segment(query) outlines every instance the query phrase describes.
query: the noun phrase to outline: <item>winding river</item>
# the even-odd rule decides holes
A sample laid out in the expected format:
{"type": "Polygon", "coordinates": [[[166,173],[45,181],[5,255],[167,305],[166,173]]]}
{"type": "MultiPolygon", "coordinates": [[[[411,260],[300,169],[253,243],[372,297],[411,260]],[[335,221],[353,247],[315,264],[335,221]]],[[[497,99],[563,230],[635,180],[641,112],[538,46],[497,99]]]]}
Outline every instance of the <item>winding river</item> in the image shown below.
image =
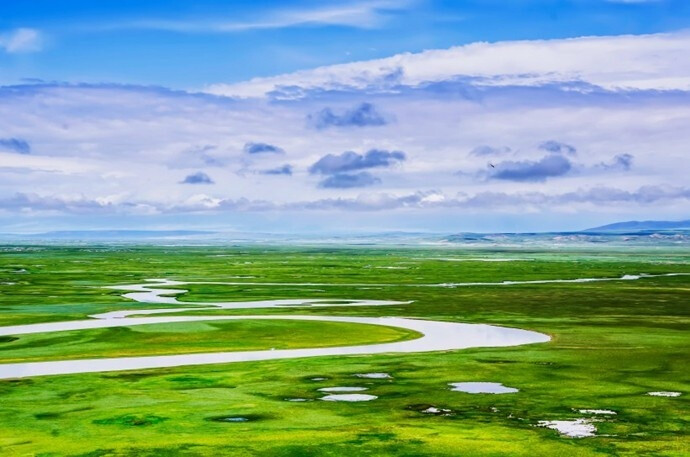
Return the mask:
{"type": "MultiPolygon", "coordinates": [[[[362,317],[301,315],[181,316],[131,317],[157,315],[183,311],[200,311],[219,308],[234,309],[348,306],[373,306],[404,305],[411,302],[376,300],[349,300],[293,299],[210,303],[192,302],[182,303],[174,296],[188,292],[183,289],[160,288],[183,286],[187,284],[214,284],[280,286],[379,286],[376,284],[351,284],[212,282],[185,282],[162,279],[153,279],[143,284],[109,286],[108,288],[126,291],[123,297],[142,303],[174,305],[174,308],[125,310],[92,315],[92,319],[0,327],[0,336],[105,328],[164,323],[255,319],[266,320],[322,321],[380,325],[408,329],[423,334],[420,338],[400,342],[321,348],[224,352],[176,355],[109,358],[0,364],[0,379],[66,374],[116,371],[198,365],[325,356],[363,355],[389,353],[409,353],[456,350],[479,347],[501,347],[548,342],[550,336],[536,332],[483,324],[468,324],[396,317],[362,317]]],[[[498,286],[530,284],[636,280],[650,277],[683,275],[682,273],[659,275],[627,275],[617,278],[592,278],[514,281],[490,283],[463,283],[404,285],[427,287],[498,286]]],[[[380,286],[399,286],[394,284],[382,284],[380,286]]]]}
{"type": "Polygon", "coordinates": [[[658,275],[626,275],[615,278],[547,279],[542,280],[430,284],[347,284],[228,282],[186,282],[163,279],[152,279],[143,284],[108,286],[108,288],[125,291],[124,297],[140,303],[165,304],[175,306],[170,308],[124,310],[92,315],[91,319],[0,327],[0,336],[18,335],[177,322],[212,321],[250,319],[342,322],[379,325],[409,329],[423,334],[420,338],[401,342],[320,348],[274,350],[109,358],[0,364],[0,379],[20,378],[24,377],[143,369],[308,357],[446,351],[478,347],[497,347],[548,342],[550,338],[542,333],[484,324],[466,324],[394,317],[303,316],[299,315],[187,316],[165,316],[164,314],[211,309],[238,309],[349,306],[373,306],[404,305],[411,302],[380,300],[345,300],[297,299],[210,303],[178,301],[175,296],[186,293],[184,289],[162,289],[190,284],[258,285],[263,286],[336,286],[366,287],[375,286],[428,287],[509,286],[524,284],[571,283],[602,281],[627,281],[666,276],[680,276],[688,273],[670,273],[658,275]]]}
{"type": "Polygon", "coordinates": [[[480,324],[466,324],[394,317],[380,317],[310,316],[306,315],[178,316],[128,317],[134,315],[156,315],[182,311],[200,311],[206,309],[228,308],[239,309],[276,307],[333,306],[370,306],[403,305],[410,302],[371,300],[343,300],[297,299],[242,302],[202,303],[206,307],[184,308],[174,296],[188,291],[181,289],[162,289],[161,286],[181,286],[188,283],[161,279],[142,284],[115,286],[109,288],[129,291],[123,296],[137,302],[178,305],[174,308],[128,310],[92,315],[91,319],[48,323],[0,327],[0,336],[128,326],[163,323],[252,319],[344,322],[348,323],[381,325],[412,330],[423,334],[420,338],[401,342],[322,348],[226,352],[176,355],[109,358],[0,364],[0,379],[4,379],[51,375],[114,371],[296,358],[323,356],[336,356],[393,353],[406,353],[453,350],[475,347],[490,347],[509,346],[545,342],[550,339],[547,335],[530,331],[480,324]]]}

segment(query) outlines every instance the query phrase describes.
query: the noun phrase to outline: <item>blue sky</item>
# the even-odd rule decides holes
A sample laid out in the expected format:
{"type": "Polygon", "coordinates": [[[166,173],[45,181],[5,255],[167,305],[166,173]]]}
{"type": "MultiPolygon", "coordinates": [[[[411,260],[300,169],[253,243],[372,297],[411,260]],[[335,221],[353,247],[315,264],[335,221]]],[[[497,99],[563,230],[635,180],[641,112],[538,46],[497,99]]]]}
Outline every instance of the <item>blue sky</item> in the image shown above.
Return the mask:
{"type": "Polygon", "coordinates": [[[690,2],[683,0],[441,0],[245,1],[109,1],[0,1],[0,224],[7,233],[86,228],[202,228],[283,232],[408,230],[461,231],[572,230],[625,219],[686,219],[690,213],[690,164],[687,160],[690,118],[690,2]]]}
{"type": "Polygon", "coordinates": [[[611,1],[603,0],[418,0],[376,1],[236,1],[203,0],[197,1],[38,0],[30,2],[4,1],[0,7],[0,31],[27,27],[41,32],[42,52],[0,55],[4,83],[16,82],[23,78],[68,81],[117,82],[191,88],[219,81],[233,82],[324,65],[384,57],[404,52],[413,52],[483,41],[561,38],[594,35],[647,34],[690,27],[690,3],[684,0],[611,1]]]}

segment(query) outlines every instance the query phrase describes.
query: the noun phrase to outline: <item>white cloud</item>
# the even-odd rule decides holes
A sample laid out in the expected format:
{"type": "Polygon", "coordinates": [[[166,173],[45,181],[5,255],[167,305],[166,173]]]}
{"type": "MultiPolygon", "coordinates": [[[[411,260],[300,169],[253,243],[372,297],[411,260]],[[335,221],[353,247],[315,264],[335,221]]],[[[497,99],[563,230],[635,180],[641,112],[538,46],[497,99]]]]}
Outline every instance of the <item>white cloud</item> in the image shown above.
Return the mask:
{"type": "Polygon", "coordinates": [[[552,215],[584,209],[614,218],[614,214],[641,212],[658,215],[690,212],[690,193],[687,190],[690,163],[686,160],[690,134],[690,92],[621,88],[611,83],[609,89],[582,84],[591,83],[596,70],[611,80],[646,69],[655,86],[666,74],[680,79],[690,77],[690,70],[682,58],[670,71],[668,59],[681,51],[678,43],[686,43],[686,34],[482,44],[400,58],[410,68],[394,74],[403,85],[394,87],[372,86],[372,81],[381,81],[381,61],[358,63],[340,75],[336,67],[245,85],[260,94],[279,83],[299,82],[308,90],[297,90],[299,97],[278,99],[274,97],[231,98],[150,87],[85,84],[0,87],[0,130],[5,138],[26,140],[30,152],[0,151],[0,208],[6,212],[62,211],[70,214],[340,210],[530,212],[552,215]],[[341,157],[347,150],[353,158],[372,150],[404,152],[400,165],[351,168],[352,173],[366,172],[371,187],[319,186],[326,176],[309,173],[310,167],[325,156],[341,157]],[[572,164],[564,173],[549,173],[543,180],[490,179],[505,164],[539,164],[549,154],[560,154],[572,164]],[[309,116],[327,109],[327,112],[347,113],[366,103],[393,122],[339,122],[314,130],[309,116]],[[521,49],[536,49],[541,73],[514,76],[510,85],[503,71],[519,72],[535,66],[533,54],[526,55],[523,69],[520,59],[500,63],[493,60],[521,49]],[[194,173],[206,173],[215,184],[205,186],[179,184],[194,173]],[[268,144],[285,152],[250,154],[245,151],[246,144],[268,144]],[[600,63],[604,53],[599,46],[623,56],[620,66],[600,63]],[[473,64],[474,78],[456,78],[457,66],[473,64]],[[598,58],[581,56],[569,46],[602,54],[598,58]],[[288,165],[290,173],[265,173],[288,165]]]}
{"type": "Polygon", "coordinates": [[[265,21],[258,21],[218,24],[217,29],[221,31],[237,31],[267,28],[280,28],[304,25],[337,25],[361,28],[374,28],[380,26],[386,17],[382,10],[403,8],[409,2],[375,1],[368,1],[306,10],[288,11],[278,11],[272,14],[273,18],[265,21]]]}
{"type": "Polygon", "coordinates": [[[4,49],[5,52],[10,53],[23,53],[36,52],[41,50],[43,45],[43,40],[42,35],[38,30],[30,28],[18,28],[11,31],[0,33],[0,49],[4,49]]]}
{"type": "Polygon", "coordinates": [[[548,40],[514,41],[492,43],[480,42],[448,49],[399,54],[388,58],[329,66],[266,78],[258,78],[235,84],[215,84],[207,87],[207,91],[214,94],[245,97],[262,96],[283,86],[296,86],[306,89],[335,89],[346,87],[361,89],[375,87],[389,89],[391,85],[401,84],[414,86],[422,83],[444,81],[458,77],[475,77],[475,84],[486,86],[529,85],[542,85],[547,83],[578,82],[591,84],[610,89],[625,88],[690,90],[690,30],[676,33],[633,36],[589,37],[548,40]]]}
{"type": "Polygon", "coordinates": [[[279,9],[271,11],[261,11],[261,18],[248,18],[244,20],[203,19],[197,20],[149,20],[115,23],[98,27],[108,29],[118,29],[131,28],[161,30],[188,33],[228,33],[264,29],[275,29],[302,26],[342,26],[367,29],[380,27],[388,18],[391,12],[407,8],[414,0],[370,0],[350,2],[344,4],[323,6],[301,9],[279,9]]]}
{"type": "Polygon", "coordinates": [[[111,195],[98,198],[88,198],[82,194],[60,195],[41,195],[33,193],[17,193],[0,199],[0,210],[61,211],[72,213],[95,213],[111,211],[126,214],[139,214],[144,207],[151,214],[248,211],[256,212],[281,210],[298,211],[346,210],[361,211],[373,211],[407,209],[439,209],[500,210],[517,213],[557,207],[569,212],[575,210],[609,209],[632,203],[643,206],[657,206],[664,203],[680,201],[686,203],[690,201],[690,187],[646,186],[630,190],[601,186],[562,193],[528,192],[509,193],[485,191],[473,194],[459,193],[454,196],[448,196],[438,191],[420,191],[399,195],[382,192],[362,193],[357,196],[282,203],[244,198],[220,198],[202,194],[194,194],[174,204],[125,198],[121,195],[111,195]]]}

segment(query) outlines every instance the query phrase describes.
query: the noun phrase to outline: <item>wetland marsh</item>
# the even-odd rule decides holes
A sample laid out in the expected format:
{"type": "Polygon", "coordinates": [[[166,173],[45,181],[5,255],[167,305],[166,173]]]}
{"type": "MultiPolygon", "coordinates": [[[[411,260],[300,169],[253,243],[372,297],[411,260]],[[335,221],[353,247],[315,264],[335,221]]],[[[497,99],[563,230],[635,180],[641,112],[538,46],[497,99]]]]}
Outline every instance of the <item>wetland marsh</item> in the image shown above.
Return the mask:
{"type": "Polygon", "coordinates": [[[117,359],[252,353],[275,355],[284,351],[408,345],[432,336],[449,344],[407,353],[396,351],[322,354],[307,358],[273,359],[115,371],[34,376],[35,372],[0,380],[0,451],[1,455],[80,456],[196,456],[457,455],[679,455],[688,452],[688,402],[690,255],[680,249],[627,251],[605,250],[472,249],[313,248],[88,246],[79,247],[5,246],[0,253],[0,327],[0,347],[0,370],[17,364],[50,362],[117,363],[117,359]],[[512,329],[545,338],[502,347],[494,342],[460,345],[446,334],[394,325],[374,325],[383,322],[429,322],[442,328],[512,329]],[[140,301],[126,294],[147,292],[120,286],[143,283],[163,291],[140,301]],[[120,321],[115,327],[57,329],[62,323],[120,321]],[[478,392],[455,391],[455,385],[479,387],[478,392]],[[168,285],[145,281],[150,278],[168,278],[168,285]],[[264,307],[234,306],[257,302],[273,304],[264,307]],[[490,393],[498,384],[507,394],[490,393]],[[358,390],[332,391],[340,386],[358,390]],[[151,319],[133,325],[132,319],[151,319]]]}

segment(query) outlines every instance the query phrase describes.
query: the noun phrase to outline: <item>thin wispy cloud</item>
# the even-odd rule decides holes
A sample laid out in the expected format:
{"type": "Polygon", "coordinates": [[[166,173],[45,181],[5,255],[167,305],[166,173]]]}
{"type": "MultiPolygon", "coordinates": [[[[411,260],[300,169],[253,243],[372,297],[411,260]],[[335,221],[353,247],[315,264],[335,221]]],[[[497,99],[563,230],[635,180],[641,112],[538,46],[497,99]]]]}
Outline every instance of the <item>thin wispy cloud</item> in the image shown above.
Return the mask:
{"type": "Polygon", "coordinates": [[[375,149],[371,149],[362,155],[352,151],[347,151],[339,155],[329,154],[323,157],[313,164],[309,169],[310,173],[315,174],[333,174],[371,168],[388,167],[398,164],[406,160],[406,155],[401,151],[392,151],[375,149]]]}
{"type": "MultiPolygon", "coordinates": [[[[383,192],[361,193],[352,197],[329,198],[285,203],[278,203],[262,200],[243,198],[214,198],[201,194],[195,195],[183,202],[168,204],[137,200],[109,199],[94,199],[56,195],[49,196],[32,193],[18,193],[5,197],[0,197],[0,207],[17,211],[61,211],[73,214],[94,214],[111,212],[137,214],[146,211],[158,214],[197,212],[256,211],[296,210],[305,211],[336,210],[375,211],[405,209],[430,209],[449,208],[510,210],[517,213],[540,208],[546,209],[558,207],[570,210],[577,208],[588,208],[595,204],[609,209],[628,204],[651,206],[667,203],[690,203],[690,188],[669,186],[643,186],[629,190],[608,186],[596,186],[565,192],[549,193],[537,191],[512,193],[491,191],[466,194],[447,195],[438,191],[421,191],[400,195],[383,192]]],[[[376,184],[375,180],[365,185],[376,184]]]]}
{"type": "Polygon", "coordinates": [[[390,17],[394,12],[406,9],[412,4],[414,0],[372,0],[370,1],[357,1],[335,5],[321,6],[314,6],[310,8],[290,9],[286,8],[256,12],[256,18],[248,18],[241,20],[224,20],[216,18],[190,20],[186,19],[151,19],[127,21],[99,25],[91,28],[104,30],[127,29],[143,29],[187,33],[234,33],[254,30],[317,26],[337,26],[366,29],[381,27],[390,17]]]}
{"type": "Polygon", "coordinates": [[[293,173],[293,168],[290,164],[286,164],[275,168],[263,170],[258,173],[268,175],[280,175],[291,176],[293,173]]]}
{"type": "Polygon", "coordinates": [[[19,28],[2,32],[0,30],[0,49],[12,54],[19,53],[28,53],[41,51],[43,47],[43,37],[40,31],[32,28],[19,28]]]}
{"type": "Polygon", "coordinates": [[[474,148],[470,151],[470,155],[477,156],[498,156],[508,154],[511,152],[511,148],[503,146],[501,147],[497,147],[486,145],[481,145],[474,148]]]}

